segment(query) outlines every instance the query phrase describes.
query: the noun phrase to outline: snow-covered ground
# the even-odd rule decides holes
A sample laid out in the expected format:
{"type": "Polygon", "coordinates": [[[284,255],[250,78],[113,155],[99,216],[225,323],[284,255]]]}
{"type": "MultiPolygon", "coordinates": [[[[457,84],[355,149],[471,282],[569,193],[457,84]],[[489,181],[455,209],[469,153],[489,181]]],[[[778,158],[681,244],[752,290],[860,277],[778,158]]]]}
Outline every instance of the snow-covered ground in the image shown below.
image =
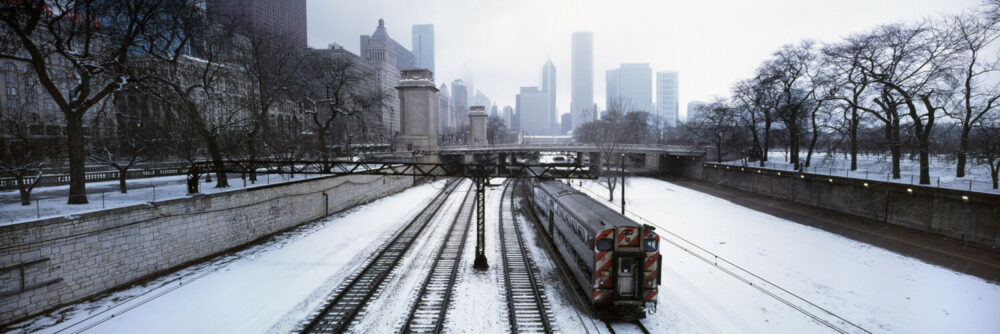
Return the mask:
{"type": "MultiPolygon", "coordinates": [[[[919,162],[904,155],[900,162],[901,179],[891,179],[891,161],[889,155],[858,155],[858,168],[855,172],[850,170],[850,157],[842,154],[832,155],[818,152],[813,154],[810,166],[806,168],[806,172],[844,177],[849,177],[909,184],[919,184],[919,162]]],[[[956,162],[941,156],[931,156],[929,167],[931,186],[944,188],[991,193],[1000,193],[1000,190],[992,189],[992,181],[989,171],[988,166],[975,164],[970,158],[965,177],[959,178],[955,177],[956,162]]],[[[772,152],[768,153],[769,159],[765,164],[765,168],[780,170],[794,170],[793,165],[788,160],[786,152],[772,152]]],[[[743,160],[723,162],[733,165],[743,165],[743,160]]],[[[760,162],[747,162],[747,166],[756,167],[760,166],[760,162]]],[[[805,162],[805,151],[799,157],[805,162]]]]}
{"type": "Polygon", "coordinates": [[[64,308],[15,327],[13,331],[74,332],[84,330],[94,333],[236,333],[290,332],[340,284],[344,277],[358,268],[377,246],[419,211],[443,187],[443,181],[412,188],[281,235],[274,240],[237,253],[194,266],[139,286],[64,308]]]}
{"type": "MultiPolygon", "coordinates": [[[[69,185],[65,185],[36,188],[32,193],[31,205],[26,206],[20,205],[20,196],[17,190],[0,192],[0,225],[87,212],[177,198],[187,196],[186,175],[178,175],[139,179],[131,179],[127,181],[128,193],[122,194],[118,189],[118,181],[110,181],[87,183],[89,204],[77,205],[66,205],[69,185]]],[[[237,175],[231,174],[228,179],[230,188],[214,188],[215,182],[209,183],[202,182],[199,188],[201,193],[212,193],[256,187],[276,183],[299,180],[317,176],[305,174],[290,178],[286,175],[261,174],[256,184],[246,183],[237,175]]]]}
{"type": "MultiPolygon", "coordinates": [[[[911,258],[739,206],[728,201],[659,180],[638,178],[629,180],[629,211],[656,224],[660,235],[690,249],[694,248],[668,234],[667,230],[818,305],[806,309],[817,314],[822,307],[874,333],[998,333],[1000,327],[1000,285],[931,265],[911,258]]],[[[423,185],[287,233],[261,245],[171,274],[143,285],[58,310],[14,329],[73,332],[86,329],[94,333],[171,332],[255,333],[292,331],[349,275],[359,269],[375,249],[421,209],[443,186],[443,182],[423,185]]],[[[813,333],[834,331],[722,270],[730,270],[758,284],[762,281],[730,266],[709,264],[668,242],[661,243],[664,267],[658,310],[642,321],[653,333],[813,333]]],[[[453,301],[445,325],[451,332],[502,333],[508,330],[500,269],[498,216],[502,186],[487,189],[486,254],[492,266],[484,273],[472,269],[475,243],[474,223],[470,228],[453,301]]],[[[467,180],[438,213],[376,297],[372,299],[350,331],[361,333],[396,332],[401,324],[464,197],[469,188],[467,180]]],[[[582,297],[569,287],[528,221],[521,216],[521,230],[546,288],[557,326],[564,333],[607,333],[607,328],[581,305],[582,297]]],[[[599,184],[584,181],[580,187],[606,204],[599,184]]],[[[631,332],[616,326],[616,332],[631,332]]],[[[791,299],[786,293],[775,294],[791,299]]]]}
{"type": "MultiPolygon", "coordinates": [[[[658,227],[660,235],[690,249],[692,245],[668,235],[669,231],[818,305],[871,332],[890,333],[1000,333],[1000,285],[929,264],[876,247],[749,209],[722,199],[663,181],[645,178],[633,178],[628,181],[627,209],[634,218],[642,217],[658,227]]],[[[666,241],[660,246],[664,261],[659,311],[643,321],[649,328],[674,329],[680,332],[719,332],[799,333],[829,331],[817,322],[675,246],[666,241]]],[[[606,190],[599,183],[584,181],[580,188],[593,197],[616,208],[618,204],[606,202],[606,190]]]]}

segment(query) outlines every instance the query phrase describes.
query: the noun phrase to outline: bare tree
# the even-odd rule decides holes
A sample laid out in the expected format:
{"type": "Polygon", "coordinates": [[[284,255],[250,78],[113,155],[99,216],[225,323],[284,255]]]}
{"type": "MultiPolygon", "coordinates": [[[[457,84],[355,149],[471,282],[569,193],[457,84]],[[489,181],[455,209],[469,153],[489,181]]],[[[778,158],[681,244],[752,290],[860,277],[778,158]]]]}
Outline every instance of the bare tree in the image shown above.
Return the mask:
{"type": "MultiPolygon", "coordinates": [[[[316,133],[314,151],[324,163],[324,169],[330,168],[330,153],[328,149],[335,134],[333,130],[338,123],[358,122],[362,125],[367,124],[363,119],[370,119],[373,108],[384,105],[389,96],[387,92],[382,91],[371,82],[372,73],[367,73],[347,55],[323,50],[309,55],[304,65],[305,90],[308,92],[305,98],[314,109],[306,112],[316,133]]],[[[358,128],[340,127],[351,138],[364,136],[364,126],[358,128]]],[[[349,143],[347,143],[348,150],[347,154],[352,154],[349,143]]]]}
{"type": "Polygon", "coordinates": [[[633,109],[631,102],[626,99],[618,98],[612,100],[607,109],[607,115],[599,120],[586,123],[573,132],[578,142],[591,143],[595,145],[600,155],[600,177],[609,192],[609,201],[614,201],[614,193],[619,181],[620,173],[619,169],[623,146],[627,135],[628,129],[625,115],[633,109]]]}
{"type": "MultiPolygon", "coordinates": [[[[971,14],[953,16],[948,22],[953,37],[957,39],[955,47],[958,73],[957,78],[962,84],[956,91],[959,96],[955,100],[958,104],[948,112],[949,116],[959,121],[961,128],[957,156],[956,177],[964,177],[967,169],[967,155],[970,149],[969,138],[972,128],[992,111],[1000,98],[1000,84],[986,79],[1000,69],[1000,57],[986,58],[985,51],[998,39],[998,22],[994,19],[971,14]]],[[[1000,7],[1000,0],[993,2],[1000,7]]]]}
{"type": "Polygon", "coordinates": [[[158,142],[155,137],[155,133],[151,132],[148,123],[144,129],[144,120],[153,118],[148,115],[144,117],[137,109],[130,108],[124,93],[113,97],[115,103],[107,103],[111,100],[105,100],[105,104],[112,104],[112,108],[104,108],[95,118],[91,127],[96,133],[89,142],[91,148],[87,152],[88,158],[95,163],[115,168],[119,174],[119,188],[121,193],[127,193],[126,181],[128,170],[137,164],[152,159],[156,151],[158,142]]]}
{"type": "Polygon", "coordinates": [[[41,142],[37,140],[33,140],[30,133],[31,125],[36,120],[32,120],[33,115],[26,106],[34,102],[26,101],[18,101],[18,107],[10,108],[0,113],[0,138],[6,138],[0,150],[0,175],[13,178],[17,185],[22,205],[30,205],[31,193],[42,177],[42,168],[45,164],[46,158],[46,152],[41,142]]]}
{"type": "Polygon", "coordinates": [[[978,127],[978,131],[974,131],[973,135],[971,139],[974,149],[970,152],[973,158],[979,163],[988,167],[992,182],[993,189],[998,189],[1000,172],[1000,117],[995,119],[984,121],[982,126],[978,127]]]}
{"type": "Polygon", "coordinates": [[[190,5],[188,1],[166,0],[132,0],[110,1],[86,0],[68,0],[64,1],[17,1],[0,7],[0,23],[3,27],[3,35],[0,39],[0,58],[30,63],[41,85],[65,116],[70,171],[69,204],[86,204],[84,137],[84,115],[122,85],[136,79],[136,74],[129,71],[127,65],[137,47],[149,42],[153,32],[162,32],[174,9],[190,5]]]}
{"type": "MultiPolygon", "coordinates": [[[[861,43],[844,43],[825,47],[823,51],[825,56],[826,63],[832,72],[833,79],[837,81],[832,84],[837,88],[834,97],[845,103],[845,117],[851,165],[850,170],[858,170],[858,131],[863,117],[861,105],[866,103],[865,94],[869,93],[870,84],[867,77],[860,70],[860,58],[865,49],[861,43]]],[[[869,111],[873,108],[864,108],[869,111]]]]}
{"type": "Polygon", "coordinates": [[[686,131],[692,135],[715,146],[717,153],[717,161],[721,162],[725,153],[724,147],[726,143],[730,141],[735,132],[734,130],[738,128],[736,110],[721,99],[717,99],[710,104],[700,107],[703,108],[694,119],[689,120],[685,127],[686,131]]]}
{"type": "Polygon", "coordinates": [[[800,169],[799,160],[800,143],[803,130],[803,120],[808,115],[807,105],[811,102],[814,90],[809,84],[808,75],[815,62],[816,54],[813,41],[804,41],[797,45],[787,45],[775,53],[771,60],[767,61],[762,70],[772,87],[778,94],[778,106],[776,110],[776,116],[784,124],[788,134],[788,139],[791,160],[796,169],[800,169]]]}

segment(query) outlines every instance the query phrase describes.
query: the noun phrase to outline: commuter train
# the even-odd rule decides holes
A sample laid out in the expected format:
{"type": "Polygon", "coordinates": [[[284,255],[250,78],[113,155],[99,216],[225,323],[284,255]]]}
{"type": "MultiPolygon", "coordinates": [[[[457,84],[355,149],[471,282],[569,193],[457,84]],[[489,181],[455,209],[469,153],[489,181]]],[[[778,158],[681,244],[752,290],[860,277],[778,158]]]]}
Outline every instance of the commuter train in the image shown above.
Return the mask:
{"type": "Polygon", "coordinates": [[[655,310],[661,271],[661,257],[659,253],[659,237],[651,226],[639,224],[567,185],[556,181],[539,181],[533,183],[530,200],[536,211],[543,229],[558,251],[573,275],[573,279],[587,296],[590,303],[600,317],[643,318],[647,310],[655,310]]]}

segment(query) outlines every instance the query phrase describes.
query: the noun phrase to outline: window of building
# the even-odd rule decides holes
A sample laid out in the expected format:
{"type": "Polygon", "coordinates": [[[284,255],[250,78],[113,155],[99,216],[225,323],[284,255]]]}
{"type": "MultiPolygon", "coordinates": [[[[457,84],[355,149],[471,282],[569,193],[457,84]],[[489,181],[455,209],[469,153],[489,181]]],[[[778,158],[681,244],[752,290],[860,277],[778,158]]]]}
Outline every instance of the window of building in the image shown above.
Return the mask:
{"type": "Polygon", "coordinates": [[[17,108],[18,106],[18,100],[15,98],[8,98],[7,101],[8,102],[7,104],[9,108],[17,108]]]}
{"type": "Polygon", "coordinates": [[[7,87],[7,95],[12,96],[16,96],[17,94],[17,88],[15,87],[7,87]]]}

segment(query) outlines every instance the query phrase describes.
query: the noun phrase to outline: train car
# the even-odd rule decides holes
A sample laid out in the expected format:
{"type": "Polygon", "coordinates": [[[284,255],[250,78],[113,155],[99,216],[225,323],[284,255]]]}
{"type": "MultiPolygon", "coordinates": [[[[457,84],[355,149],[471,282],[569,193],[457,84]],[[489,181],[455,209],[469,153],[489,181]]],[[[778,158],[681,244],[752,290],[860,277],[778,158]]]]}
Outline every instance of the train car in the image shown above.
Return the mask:
{"type": "Polygon", "coordinates": [[[542,181],[533,183],[530,199],[544,230],[573,274],[573,278],[589,299],[600,317],[644,317],[647,311],[655,310],[660,282],[661,262],[659,251],[659,237],[651,226],[639,224],[567,185],[556,181],[542,181]]]}

